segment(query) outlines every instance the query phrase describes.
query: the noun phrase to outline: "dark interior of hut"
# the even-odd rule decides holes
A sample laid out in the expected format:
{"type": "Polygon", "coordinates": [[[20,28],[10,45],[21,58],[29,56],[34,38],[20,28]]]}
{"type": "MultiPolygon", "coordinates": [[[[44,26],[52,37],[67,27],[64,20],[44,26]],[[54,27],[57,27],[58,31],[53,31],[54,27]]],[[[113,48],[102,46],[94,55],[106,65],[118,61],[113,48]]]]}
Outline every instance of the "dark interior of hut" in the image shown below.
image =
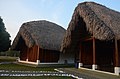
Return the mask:
{"type": "MultiPolygon", "coordinates": [[[[95,49],[94,47],[96,54],[96,59],[95,57],[96,61],[97,66],[98,64],[98,69],[101,70],[106,71],[113,72],[114,68],[115,62],[113,61],[114,59],[115,45],[114,40],[104,41],[100,41],[102,40],[95,39],[95,49]]],[[[84,67],[91,68],[92,68],[93,60],[93,38],[92,34],[91,34],[87,31],[85,22],[83,21],[82,17],[80,17],[76,25],[78,25],[77,28],[78,26],[80,30],[79,33],[79,44],[81,44],[81,47],[80,45],[76,45],[79,46],[79,52],[81,52],[81,57],[79,53],[78,56],[80,56],[75,59],[78,59],[79,58],[84,65],[84,67]]]]}

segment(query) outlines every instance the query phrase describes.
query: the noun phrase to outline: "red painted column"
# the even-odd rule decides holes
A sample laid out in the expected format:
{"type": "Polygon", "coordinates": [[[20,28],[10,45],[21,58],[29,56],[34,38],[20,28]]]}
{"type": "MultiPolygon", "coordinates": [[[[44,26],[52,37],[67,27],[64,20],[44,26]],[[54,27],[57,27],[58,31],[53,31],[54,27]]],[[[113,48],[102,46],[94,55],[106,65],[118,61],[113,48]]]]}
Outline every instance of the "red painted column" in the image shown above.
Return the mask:
{"type": "Polygon", "coordinates": [[[120,62],[119,57],[118,45],[118,41],[116,37],[115,39],[115,58],[114,56],[115,60],[115,64],[114,71],[116,75],[119,75],[120,73],[120,65],[119,60],[120,62]]]}
{"type": "Polygon", "coordinates": [[[95,38],[93,36],[93,62],[92,69],[95,70],[97,69],[96,56],[96,49],[95,38]]]}
{"type": "Polygon", "coordinates": [[[82,59],[82,43],[81,41],[80,45],[79,58],[79,62],[77,62],[78,66],[78,68],[81,68],[83,66],[82,59]]]}
{"type": "Polygon", "coordinates": [[[39,55],[39,46],[36,47],[38,47],[37,50],[38,48],[37,53],[37,64],[41,63],[40,62],[39,58],[40,60],[39,55]]]}

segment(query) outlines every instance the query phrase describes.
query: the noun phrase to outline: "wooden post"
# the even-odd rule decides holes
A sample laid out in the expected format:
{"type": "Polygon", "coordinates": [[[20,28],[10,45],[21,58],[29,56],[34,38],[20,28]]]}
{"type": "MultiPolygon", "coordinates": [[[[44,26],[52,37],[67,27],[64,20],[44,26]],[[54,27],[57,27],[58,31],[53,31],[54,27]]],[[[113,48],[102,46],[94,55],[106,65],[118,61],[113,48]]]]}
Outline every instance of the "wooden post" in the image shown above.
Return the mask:
{"type": "Polygon", "coordinates": [[[39,60],[39,45],[38,47],[37,56],[37,60],[39,60]]]}
{"type": "Polygon", "coordinates": [[[95,70],[97,69],[96,56],[96,49],[95,42],[95,38],[93,36],[93,62],[92,69],[95,70]]]}
{"type": "Polygon", "coordinates": [[[37,55],[37,63],[39,64],[40,63],[39,56],[39,46],[36,47],[38,47],[37,50],[38,48],[37,55]]]}
{"type": "Polygon", "coordinates": [[[96,49],[95,46],[96,48],[95,43],[95,35],[94,30],[94,26],[92,26],[93,36],[93,63],[92,68],[93,70],[97,69],[96,58],[96,49]]]}
{"type": "Polygon", "coordinates": [[[118,50],[118,46],[117,42],[118,44],[116,37],[115,39],[115,66],[118,67],[119,65],[119,58],[118,55],[119,57],[118,50]]]}
{"type": "Polygon", "coordinates": [[[119,57],[118,44],[116,36],[115,38],[115,64],[114,71],[116,75],[119,75],[120,73],[120,68],[119,57]]]}
{"type": "Polygon", "coordinates": [[[80,50],[78,58],[79,56],[79,63],[77,60],[78,68],[81,68],[83,66],[82,59],[82,43],[80,41],[80,50]]]}
{"type": "Polygon", "coordinates": [[[26,54],[27,52],[26,56],[27,54],[26,60],[28,63],[28,56],[29,48],[27,46],[27,49],[26,54]]]}

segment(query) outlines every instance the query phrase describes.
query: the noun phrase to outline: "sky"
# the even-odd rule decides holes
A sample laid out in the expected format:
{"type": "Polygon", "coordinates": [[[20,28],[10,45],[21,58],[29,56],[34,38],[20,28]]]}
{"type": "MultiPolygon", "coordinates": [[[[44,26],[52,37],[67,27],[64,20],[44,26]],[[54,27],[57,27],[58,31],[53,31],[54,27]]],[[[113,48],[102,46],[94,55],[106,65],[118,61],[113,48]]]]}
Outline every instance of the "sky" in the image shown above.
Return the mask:
{"type": "Polygon", "coordinates": [[[80,3],[83,2],[88,1],[92,1],[106,6],[107,7],[120,12],[120,0],[0,0],[0,15],[3,20],[4,23],[7,31],[10,33],[11,37],[10,39],[13,41],[15,37],[19,30],[19,29],[24,22],[34,21],[41,20],[46,20],[57,24],[61,26],[66,29],[67,29],[69,23],[72,17],[72,15],[76,6],[80,3]]]}

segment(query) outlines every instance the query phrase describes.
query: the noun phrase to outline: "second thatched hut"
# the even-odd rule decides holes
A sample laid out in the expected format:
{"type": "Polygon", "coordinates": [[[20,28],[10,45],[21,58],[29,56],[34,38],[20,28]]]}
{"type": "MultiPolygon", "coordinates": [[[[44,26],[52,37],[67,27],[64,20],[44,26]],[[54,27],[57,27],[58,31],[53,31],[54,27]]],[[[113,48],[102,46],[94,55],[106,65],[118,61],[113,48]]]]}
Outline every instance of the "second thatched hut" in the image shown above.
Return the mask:
{"type": "Polygon", "coordinates": [[[98,69],[112,72],[115,72],[116,74],[120,74],[120,12],[115,11],[108,8],[102,5],[98,4],[94,2],[84,2],[77,5],[79,6],[76,7],[71,20],[69,24],[69,26],[66,33],[61,47],[61,51],[64,53],[69,54],[67,55],[72,54],[73,57],[74,55],[74,59],[77,64],[78,68],[83,67],[91,68],[94,70],[98,69]]]}

